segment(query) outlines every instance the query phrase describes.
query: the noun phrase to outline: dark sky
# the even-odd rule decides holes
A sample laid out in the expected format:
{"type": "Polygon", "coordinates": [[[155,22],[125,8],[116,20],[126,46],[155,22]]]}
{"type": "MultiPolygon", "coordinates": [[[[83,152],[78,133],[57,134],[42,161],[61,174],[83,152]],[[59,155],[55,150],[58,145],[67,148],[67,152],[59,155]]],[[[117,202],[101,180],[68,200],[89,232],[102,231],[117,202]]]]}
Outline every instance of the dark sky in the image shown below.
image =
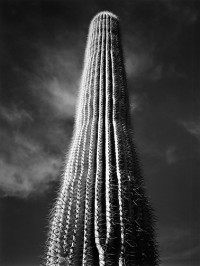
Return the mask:
{"type": "Polygon", "coordinates": [[[153,1],[149,0],[81,1],[57,0],[52,1],[34,0],[0,0],[0,149],[0,265],[5,266],[36,266],[42,252],[47,230],[49,212],[56,195],[65,154],[67,152],[72,134],[77,96],[83,63],[84,52],[90,20],[97,12],[105,10],[111,11],[120,17],[123,48],[125,59],[135,139],[148,192],[157,217],[157,232],[161,253],[162,266],[200,266],[200,116],[200,90],[199,85],[200,67],[199,60],[200,34],[199,1],[163,0],[153,1]]]}

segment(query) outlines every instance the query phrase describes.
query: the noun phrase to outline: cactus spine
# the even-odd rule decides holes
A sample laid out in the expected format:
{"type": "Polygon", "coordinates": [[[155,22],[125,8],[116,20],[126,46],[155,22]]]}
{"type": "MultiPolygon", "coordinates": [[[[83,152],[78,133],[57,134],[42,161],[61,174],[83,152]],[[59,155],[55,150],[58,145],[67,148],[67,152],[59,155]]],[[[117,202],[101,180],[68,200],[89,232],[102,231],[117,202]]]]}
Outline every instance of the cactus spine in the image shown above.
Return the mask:
{"type": "Polygon", "coordinates": [[[81,85],[73,137],[58,197],[53,210],[47,245],[47,252],[45,262],[46,266],[58,266],[62,265],[85,266],[107,265],[131,266],[158,265],[158,259],[153,227],[152,211],[145,193],[132,138],[125,72],[119,34],[119,22],[117,17],[109,12],[101,12],[94,17],[90,26],[81,85]]]}

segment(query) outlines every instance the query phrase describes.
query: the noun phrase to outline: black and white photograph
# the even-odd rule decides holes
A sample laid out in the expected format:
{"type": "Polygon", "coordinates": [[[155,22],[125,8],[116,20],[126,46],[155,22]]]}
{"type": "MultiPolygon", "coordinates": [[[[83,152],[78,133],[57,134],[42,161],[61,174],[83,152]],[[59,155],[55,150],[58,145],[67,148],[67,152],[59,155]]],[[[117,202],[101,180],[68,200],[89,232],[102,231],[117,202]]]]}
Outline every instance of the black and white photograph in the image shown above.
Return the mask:
{"type": "Polygon", "coordinates": [[[200,266],[200,261],[200,33],[200,1],[195,0],[14,0],[0,0],[0,266],[200,266]]]}

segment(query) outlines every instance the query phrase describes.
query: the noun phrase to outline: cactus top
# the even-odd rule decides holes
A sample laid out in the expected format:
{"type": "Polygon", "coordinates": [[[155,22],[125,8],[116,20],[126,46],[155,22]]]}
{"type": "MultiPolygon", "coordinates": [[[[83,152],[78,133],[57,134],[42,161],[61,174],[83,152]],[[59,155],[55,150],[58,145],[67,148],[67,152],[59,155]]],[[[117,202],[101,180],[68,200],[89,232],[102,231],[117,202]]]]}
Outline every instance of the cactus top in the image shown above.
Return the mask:
{"type": "MultiPolygon", "coordinates": [[[[110,12],[105,11],[97,14],[92,20],[90,24],[88,38],[88,45],[90,48],[95,48],[94,49],[94,50],[105,49],[105,47],[101,41],[100,43],[100,38],[102,41],[102,37],[105,44],[109,44],[109,39],[111,38],[111,35],[118,35],[119,33],[119,21],[117,17],[117,16],[110,12]]],[[[93,49],[91,49],[91,54],[93,51],[93,49]]],[[[107,45],[107,49],[111,49],[108,47],[107,45]]]]}
{"type": "Polygon", "coordinates": [[[104,11],[97,13],[91,21],[91,24],[94,20],[99,19],[105,18],[105,15],[108,19],[108,17],[114,19],[119,20],[117,16],[113,13],[109,11],[104,11]]]}

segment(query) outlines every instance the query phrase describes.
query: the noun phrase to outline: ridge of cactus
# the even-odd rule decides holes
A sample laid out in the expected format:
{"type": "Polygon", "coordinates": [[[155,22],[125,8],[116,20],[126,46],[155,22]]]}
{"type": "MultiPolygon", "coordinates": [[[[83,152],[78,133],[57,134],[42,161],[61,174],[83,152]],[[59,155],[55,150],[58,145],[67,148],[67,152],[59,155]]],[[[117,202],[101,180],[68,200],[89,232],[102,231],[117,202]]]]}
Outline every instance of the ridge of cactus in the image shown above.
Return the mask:
{"type": "Polygon", "coordinates": [[[133,139],[125,70],[121,45],[119,22],[117,16],[110,12],[104,11],[97,14],[91,21],[85,54],[84,65],[77,108],[73,135],[57,198],[52,212],[44,262],[44,266],[149,266],[157,266],[159,262],[158,257],[158,251],[154,229],[154,215],[147,196],[133,139]]]}

